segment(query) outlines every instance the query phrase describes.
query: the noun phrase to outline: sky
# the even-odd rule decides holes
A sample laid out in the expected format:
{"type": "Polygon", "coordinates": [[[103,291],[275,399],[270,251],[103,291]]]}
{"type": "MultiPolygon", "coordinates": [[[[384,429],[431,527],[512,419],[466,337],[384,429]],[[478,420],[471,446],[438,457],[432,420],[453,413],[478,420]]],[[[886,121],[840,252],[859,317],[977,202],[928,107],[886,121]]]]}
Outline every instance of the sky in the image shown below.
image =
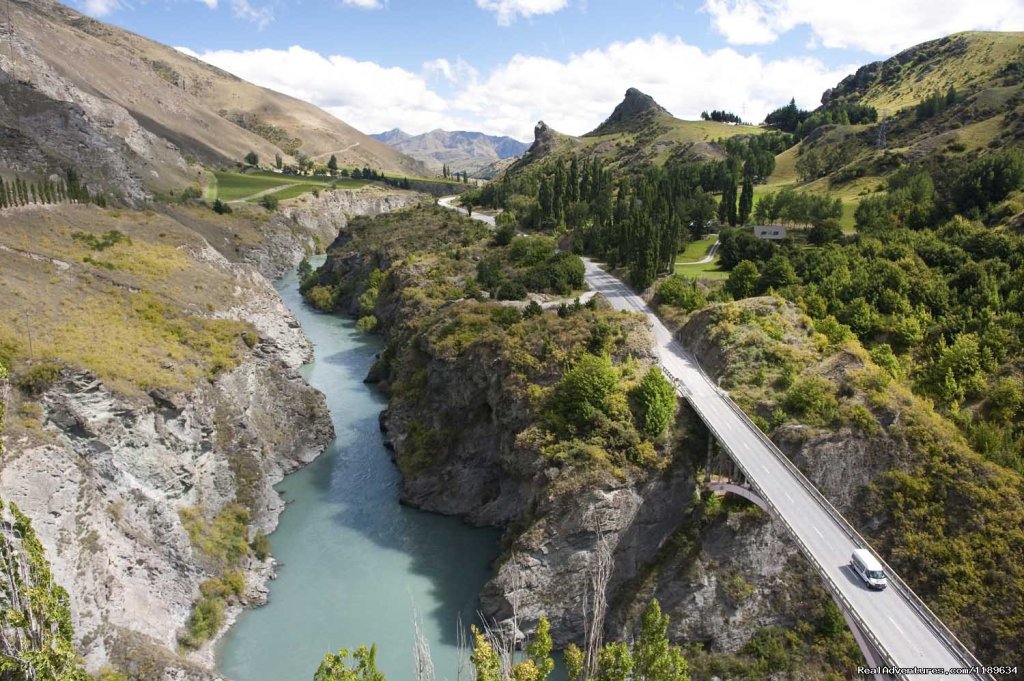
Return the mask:
{"type": "Polygon", "coordinates": [[[962,30],[1024,30],[1024,0],[533,0],[63,0],[86,13],[181,50],[250,81],[313,102],[367,134],[397,127],[414,135],[434,129],[473,130],[531,141],[538,120],[561,132],[578,135],[596,128],[632,86],[644,91],[679,118],[696,119],[703,110],[724,109],[754,123],[792,98],[805,109],[818,106],[822,92],[865,63],[888,57],[914,44],[962,30]]]}

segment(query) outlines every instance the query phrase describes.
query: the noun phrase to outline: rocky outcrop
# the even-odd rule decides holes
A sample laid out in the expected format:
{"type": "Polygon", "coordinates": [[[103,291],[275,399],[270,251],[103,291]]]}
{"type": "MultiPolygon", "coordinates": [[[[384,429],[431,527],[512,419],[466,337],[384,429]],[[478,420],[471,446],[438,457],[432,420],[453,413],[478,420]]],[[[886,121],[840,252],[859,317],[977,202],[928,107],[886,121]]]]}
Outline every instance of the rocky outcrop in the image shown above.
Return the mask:
{"type": "Polygon", "coordinates": [[[356,190],[336,190],[319,192],[319,196],[307,195],[291,202],[260,227],[266,237],[256,247],[242,247],[242,259],[254,266],[267,278],[276,279],[293,267],[306,255],[321,251],[339,236],[354,216],[374,216],[419,204],[430,199],[423,194],[374,186],[369,186],[356,190]]]}
{"type": "Polygon", "coordinates": [[[629,88],[626,92],[622,101],[616,107],[611,114],[601,125],[585,136],[597,136],[627,131],[635,131],[654,122],[658,117],[671,117],[670,113],[662,107],[650,96],[634,88],[629,88]]]}
{"type": "MultiPolygon", "coordinates": [[[[39,397],[41,433],[8,442],[0,476],[0,495],[18,504],[31,519],[53,565],[54,578],[69,590],[78,647],[92,671],[111,661],[137,679],[214,679],[212,642],[186,659],[178,654],[177,636],[188,618],[202,582],[216,573],[216,566],[193,545],[180,513],[194,507],[208,520],[230,503],[242,503],[250,513],[250,536],[273,530],[284,504],[271,485],[317,456],[334,434],[323,395],[307,385],[296,369],[311,356],[311,347],[269,283],[246,265],[232,265],[209,246],[191,255],[232,271],[242,294],[236,307],[217,314],[251,323],[260,336],[238,365],[181,393],[159,389],[133,393],[116,392],[87,371],[64,367],[58,380],[39,397]]],[[[274,563],[248,556],[241,565],[247,582],[243,596],[229,606],[229,620],[244,606],[263,602],[274,563]]]]}

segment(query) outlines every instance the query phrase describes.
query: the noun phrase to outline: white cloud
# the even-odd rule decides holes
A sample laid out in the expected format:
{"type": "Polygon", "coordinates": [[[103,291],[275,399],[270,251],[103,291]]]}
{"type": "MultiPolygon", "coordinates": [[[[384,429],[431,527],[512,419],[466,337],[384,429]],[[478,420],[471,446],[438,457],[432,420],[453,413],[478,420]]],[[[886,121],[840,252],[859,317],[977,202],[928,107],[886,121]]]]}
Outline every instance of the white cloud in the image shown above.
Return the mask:
{"type": "Polygon", "coordinates": [[[417,132],[460,124],[458,120],[450,115],[447,102],[429,87],[424,77],[400,68],[388,68],[373,62],[359,61],[343,56],[326,56],[294,45],[286,50],[265,49],[245,51],[210,51],[194,56],[252,82],[316,104],[361,130],[372,132],[398,127],[417,132]]]}
{"type": "Polygon", "coordinates": [[[727,109],[750,121],[759,122],[770,111],[794,98],[804,107],[817,107],[822,92],[853,70],[852,66],[831,71],[818,60],[805,58],[766,61],[758,56],[742,56],[730,48],[708,53],[677,38],[654,36],[574,55],[564,62],[533,56],[518,55],[477,84],[463,89],[454,102],[455,109],[476,119],[484,130],[530,139],[534,122],[540,118],[557,130],[572,134],[582,134],[598,126],[619,102],[628,87],[636,87],[650,95],[679,118],[696,119],[702,110],[727,109]]]}
{"type": "Polygon", "coordinates": [[[1024,30],[1024,4],[1017,0],[985,0],[981,2],[965,2],[961,0],[859,0],[855,2],[823,2],[819,0],[705,0],[703,7],[710,15],[714,26],[731,44],[763,44],[773,42],[781,35],[800,25],[807,25],[813,34],[812,43],[832,48],[854,48],[885,55],[924,41],[963,30],[1024,30]]]}
{"type": "Polygon", "coordinates": [[[696,119],[702,110],[727,109],[754,123],[793,97],[805,108],[817,106],[821,93],[853,70],[854,65],[833,70],[810,58],[767,60],[726,49],[708,53],[677,38],[655,36],[579,53],[563,61],[521,54],[482,77],[465,61],[440,58],[424,63],[421,74],[342,56],[325,56],[297,46],[284,50],[216,51],[193,55],[253,82],[314,103],[363,131],[372,132],[398,127],[413,134],[437,128],[478,130],[530,140],[535,122],[541,118],[558,131],[582,135],[603,122],[630,86],[648,93],[678,117],[696,119]],[[433,85],[454,91],[444,98],[433,85]]]}
{"type": "Polygon", "coordinates": [[[498,24],[505,26],[509,25],[519,16],[526,18],[536,15],[549,14],[559,11],[568,6],[570,0],[476,0],[477,6],[482,9],[495,12],[498,24]]]}
{"type": "Polygon", "coordinates": [[[232,0],[232,12],[235,17],[255,23],[262,30],[274,20],[273,9],[269,6],[255,7],[247,0],[232,0]]]}
{"type": "Polygon", "coordinates": [[[423,63],[423,71],[428,78],[441,78],[448,83],[465,85],[476,82],[479,75],[477,70],[461,58],[456,59],[454,63],[445,58],[439,58],[423,63]]]}
{"type": "Polygon", "coordinates": [[[362,9],[380,9],[384,7],[382,0],[342,0],[342,4],[362,9]]]}
{"type": "Polygon", "coordinates": [[[84,12],[92,16],[104,16],[121,7],[120,0],[80,0],[79,4],[84,12]]]}

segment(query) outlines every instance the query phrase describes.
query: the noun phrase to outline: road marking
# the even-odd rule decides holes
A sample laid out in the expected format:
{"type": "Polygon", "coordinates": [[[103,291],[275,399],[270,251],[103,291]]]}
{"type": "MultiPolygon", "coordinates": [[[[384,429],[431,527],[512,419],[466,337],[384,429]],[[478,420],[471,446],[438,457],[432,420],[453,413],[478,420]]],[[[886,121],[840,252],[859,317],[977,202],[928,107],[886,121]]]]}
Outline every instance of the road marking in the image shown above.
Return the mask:
{"type": "Polygon", "coordinates": [[[906,636],[905,632],[903,630],[895,621],[891,616],[887,615],[887,617],[889,620],[898,631],[905,636],[906,636]]]}
{"type": "Polygon", "coordinates": [[[824,535],[822,533],[816,526],[812,526],[812,527],[816,533],[817,533],[820,538],[824,539],[824,535]]]}
{"type": "Polygon", "coordinates": [[[795,503],[794,499],[791,496],[788,492],[785,492],[785,495],[788,500],[793,503],[795,503]]]}

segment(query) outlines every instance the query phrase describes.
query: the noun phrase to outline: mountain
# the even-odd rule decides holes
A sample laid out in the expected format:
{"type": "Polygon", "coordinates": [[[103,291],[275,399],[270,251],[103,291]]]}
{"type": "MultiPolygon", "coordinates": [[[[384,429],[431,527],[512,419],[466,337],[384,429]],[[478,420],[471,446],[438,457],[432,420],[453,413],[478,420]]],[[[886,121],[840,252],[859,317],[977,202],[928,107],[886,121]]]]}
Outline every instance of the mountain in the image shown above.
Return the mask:
{"type": "Polygon", "coordinates": [[[556,132],[542,121],[535,127],[535,141],[519,161],[510,168],[509,172],[516,173],[537,162],[575,154],[583,158],[602,158],[613,168],[624,168],[653,163],[661,166],[669,160],[720,160],[726,157],[725,151],[716,143],[719,139],[745,135],[755,135],[764,132],[763,128],[747,125],[736,125],[712,121],[689,121],[676,118],[650,96],[634,88],[629,88],[621,101],[606,120],[592,131],[578,137],[556,132]]]}
{"type": "Polygon", "coordinates": [[[382,133],[371,136],[376,139],[424,163],[433,170],[439,170],[445,165],[455,172],[464,171],[478,177],[488,177],[483,171],[496,162],[521,156],[530,145],[506,136],[491,136],[478,132],[434,130],[430,132],[414,136],[397,129],[382,133]]]}
{"type": "MultiPolygon", "coordinates": [[[[234,162],[252,150],[267,162],[277,154],[294,158],[300,154],[321,159],[333,153],[342,166],[368,166],[395,174],[424,175],[424,165],[374,140],[314,105],[252,84],[169,47],[89,18],[53,0],[10,0],[10,13],[14,31],[0,58],[0,69],[10,76],[0,83],[4,105],[0,107],[0,124],[18,138],[39,140],[33,157],[46,160],[42,168],[52,172],[70,163],[92,184],[132,195],[175,188],[194,177],[191,161],[218,166],[234,162]],[[109,148],[125,158],[121,171],[93,168],[93,157],[102,157],[109,148]],[[61,120],[66,115],[78,122],[70,128],[44,123],[36,119],[61,120]]],[[[25,166],[15,160],[9,168],[25,166]]]]}

